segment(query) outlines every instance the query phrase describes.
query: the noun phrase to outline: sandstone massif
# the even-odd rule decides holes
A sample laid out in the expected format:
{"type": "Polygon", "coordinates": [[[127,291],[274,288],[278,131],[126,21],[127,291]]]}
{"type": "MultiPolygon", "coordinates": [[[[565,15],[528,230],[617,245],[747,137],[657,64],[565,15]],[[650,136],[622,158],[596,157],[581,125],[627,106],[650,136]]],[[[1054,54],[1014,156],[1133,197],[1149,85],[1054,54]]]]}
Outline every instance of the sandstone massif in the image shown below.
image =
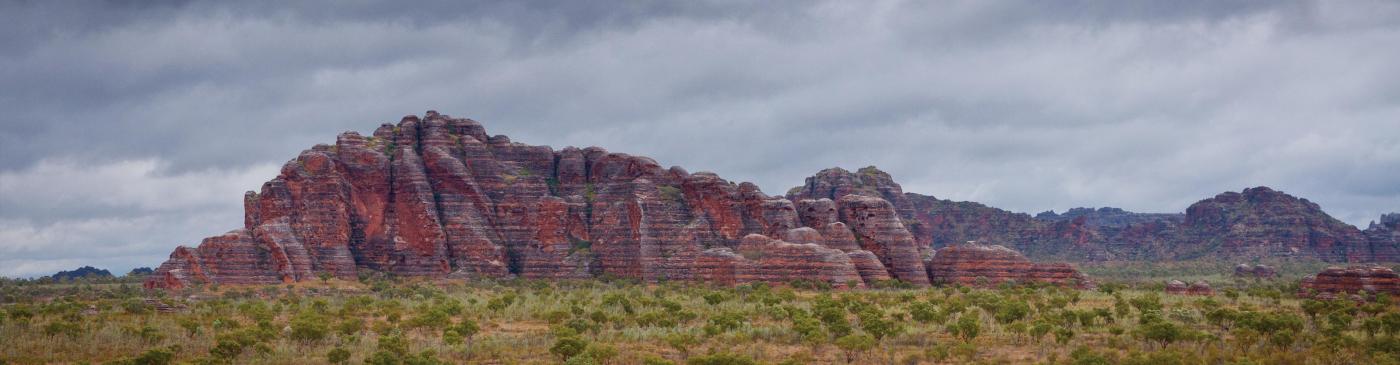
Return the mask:
{"type": "Polygon", "coordinates": [[[294,282],[325,275],[349,279],[370,271],[397,275],[454,278],[587,278],[607,275],[648,281],[683,280],[733,284],[753,282],[823,281],[837,287],[863,286],[894,278],[920,287],[930,283],[923,259],[933,253],[926,241],[917,241],[902,219],[913,207],[895,205],[878,194],[810,191],[800,199],[766,195],[752,183],[735,183],[708,172],[691,173],[680,167],[665,168],[650,158],[611,152],[598,147],[553,149],[514,142],[504,136],[490,136],[478,122],[429,112],[424,117],[408,116],[395,124],[384,124],[368,136],[346,131],[331,145],[317,145],[285,164],[278,176],[244,197],[244,227],[205,240],[196,247],[178,247],[145,283],[151,288],[178,288],[200,283],[263,284],[294,282]]]}
{"type": "Polygon", "coordinates": [[[430,112],[384,124],[369,135],[343,132],[333,145],[316,145],[285,164],[278,176],[244,197],[245,217],[242,228],[206,239],[195,247],[178,247],[145,283],[150,288],[177,288],[199,283],[264,284],[300,281],[323,275],[349,279],[365,272],[449,278],[501,277],[556,278],[625,277],[651,282],[678,280],[730,283],[818,280],[837,286],[863,286],[894,278],[918,286],[970,278],[1063,282],[1082,278],[1068,266],[1030,264],[1030,260],[1096,261],[1130,259],[1181,259],[1220,254],[1230,257],[1287,256],[1351,262],[1392,260],[1396,254],[1396,215],[1363,232],[1329,217],[1313,203],[1262,187],[1221,194],[1193,205],[1183,214],[1142,214],[1107,208],[1031,215],[906,192],[886,173],[870,166],[853,172],[838,168],[822,170],[783,196],[769,196],[752,183],[733,183],[713,173],[663,167],[653,159],[593,147],[556,149],[516,142],[505,136],[488,134],[479,122],[430,112]],[[1015,257],[967,255],[963,250],[984,250],[968,241],[1000,244],[1015,257]],[[954,272],[932,266],[952,262],[954,272]]]}

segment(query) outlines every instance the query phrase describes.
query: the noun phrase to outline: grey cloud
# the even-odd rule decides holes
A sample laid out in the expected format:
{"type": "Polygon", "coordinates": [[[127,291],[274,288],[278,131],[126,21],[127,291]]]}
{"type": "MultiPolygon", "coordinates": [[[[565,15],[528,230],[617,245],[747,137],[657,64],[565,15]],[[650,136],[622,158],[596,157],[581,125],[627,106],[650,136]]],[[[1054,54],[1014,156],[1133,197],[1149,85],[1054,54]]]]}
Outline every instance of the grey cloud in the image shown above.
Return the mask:
{"type": "Polygon", "coordinates": [[[603,7],[577,1],[489,2],[232,2],[87,3],[58,1],[0,3],[0,222],[0,253],[27,266],[0,275],[31,275],[74,260],[98,259],[72,247],[115,247],[113,265],[153,265],[176,243],[188,244],[239,226],[239,191],[254,188],[299,151],[348,129],[367,132],[380,123],[429,109],[480,120],[491,133],[552,147],[597,145],[758,184],[771,194],[781,193],[822,167],[879,165],[912,191],[1028,212],[1084,206],[1116,206],[1139,211],[1174,211],[1222,191],[1265,184],[1313,200],[1341,219],[1358,225],[1400,207],[1400,55],[1400,5],[1383,1],[1022,2],[1018,1],[887,2],[629,2],[603,7]],[[110,237],[56,234],[103,227],[95,222],[127,222],[110,237]],[[102,174],[111,184],[65,183],[85,170],[102,174]]]}

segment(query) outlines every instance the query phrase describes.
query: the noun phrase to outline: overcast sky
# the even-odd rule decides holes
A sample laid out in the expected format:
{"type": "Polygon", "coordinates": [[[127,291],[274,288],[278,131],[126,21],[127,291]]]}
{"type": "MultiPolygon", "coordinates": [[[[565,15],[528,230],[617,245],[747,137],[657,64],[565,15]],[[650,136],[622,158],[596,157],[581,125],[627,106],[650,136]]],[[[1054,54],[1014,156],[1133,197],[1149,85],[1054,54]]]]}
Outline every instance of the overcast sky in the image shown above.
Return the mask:
{"type": "Polygon", "coordinates": [[[483,122],[489,131],[531,144],[599,146],[760,185],[768,194],[780,194],[822,168],[879,165],[910,191],[1032,213],[1082,206],[1112,206],[1144,212],[1180,212],[1194,201],[1263,184],[1317,202],[1332,215],[1362,227],[1385,212],[1400,211],[1400,2],[1355,0],[1312,2],[1268,1],[1038,1],[1012,2],[977,0],[937,2],[625,2],[597,8],[584,1],[483,3],[355,1],[331,2],[200,2],[194,3],[17,1],[0,2],[0,276],[33,276],[90,264],[118,272],[161,263],[173,248],[241,227],[241,193],[257,188],[298,152],[348,129],[367,133],[380,124],[431,109],[483,122]]]}

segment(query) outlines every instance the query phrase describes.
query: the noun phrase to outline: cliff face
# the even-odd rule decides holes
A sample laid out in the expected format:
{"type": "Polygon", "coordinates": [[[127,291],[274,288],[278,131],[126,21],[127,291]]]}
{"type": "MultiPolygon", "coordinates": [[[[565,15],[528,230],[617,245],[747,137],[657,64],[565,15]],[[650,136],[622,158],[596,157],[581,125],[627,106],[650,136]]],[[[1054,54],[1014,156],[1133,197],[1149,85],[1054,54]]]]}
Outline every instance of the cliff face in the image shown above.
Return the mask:
{"type": "MultiPolygon", "coordinates": [[[[411,276],[462,278],[481,277],[584,278],[607,275],[650,281],[689,280],[728,283],[822,280],[839,287],[895,278],[923,286],[929,282],[922,260],[930,247],[915,239],[900,217],[914,211],[887,174],[862,183],[845,182],[813,187],[814,194],[800,200],[769,196],[750,183],[733,183],[709,172],[690,173],[679,167],[664,168],[652,159],[607,151],[596,147],[555,149],[512,142],[506,136],[489,136],[479,123],[429,112],[425,117],[406,116],[397,124],[383,124],[370,137],[347,131],[332,145],[317,145],[286,164],[277,177],[245,196],[245,227],[206,240],[197,247],[181,247],[147,280],[147,287],[176,288],[198,283],[265,284],[307,280],[322,274],[351,279],[364,269],[411,276]],[[841,189],[870,184],[872,190],[814,192],[828,187],[841,189]]],[[[834,179],[852,178],[845,174],[831,174],[834,179]]]]}
{"type": "MultiPolygon", "coordinates": [[[[822,170],[784,197],[766,195],[751,183],[734,183],[708,172],[691,173],[679,167],[664,168],[650,158],[610,152],[599,147],[555,149],[513,142],[505,136],[489,136],[478,122],[428,112],[424,117],[408,116],[396,124],[384,124],[367,136],[352,132],[341,133],[334,145],[317,145],[285,164],[279,175],[246,195],[244,227],[206,240],[196,247],[179,247],[148,280],[147,287],[180,287],[197,283],[267,284],[305,280],[324,274],[351,279],[364,269],[401,275],[459,278],[483,277],[584,278],[608,275],[649,281],[690,280],[732,283],[822,280],[838,286],[896,279],[919,285],[930,284],[928,261],[938,250],[972,241],[1002,244],[1031,258],[1080,261],[1190,258],[1213,252],[1231,256],[1296,256],[1338,261],[1394,260],[1398,217],[1390,216],[1364,233],[1327,216],[1315,204],[1264,188],[1224,194],[1195,204],[1184,214],[1138,214],[1115,209],[1078,209],[1062,214],[1046,213],[1034,217],[969,202],[955,202],[903,191],[888,174],[870,166],[853,172],[837,168],[822,170]]],[[[1029,271],[1061,279],[1069,267],[1029,271]]]]}

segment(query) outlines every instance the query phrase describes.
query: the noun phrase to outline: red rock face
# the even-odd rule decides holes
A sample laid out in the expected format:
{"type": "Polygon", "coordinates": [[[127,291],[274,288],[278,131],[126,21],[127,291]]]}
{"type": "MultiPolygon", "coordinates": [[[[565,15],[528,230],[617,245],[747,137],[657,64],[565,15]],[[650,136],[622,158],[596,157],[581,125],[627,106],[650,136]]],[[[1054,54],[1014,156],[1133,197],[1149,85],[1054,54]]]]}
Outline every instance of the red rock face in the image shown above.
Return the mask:
{"type": "Polygon", "coordinates": [[[1068,264],[1041,264],[1032,262],[1019,252],[999,245],[965,244],[947,247],[937,250],[925,264],[929,276],[934,283],[991,286],[1006,282],[1028,283],[1033,282],[1042,282],[1076,286],[1082,288],[1091,287],[1093,283],[1068,264]]]}
{"type": "Polygon", "coordinates": [[[1302,297],[1314,297],[1324,299],[1331,299],[1350,294],[1364,294],[1368,296],[1378,293],[1386,293],[1390,295],[1400,294],[1400,277],[1390,268],[1378,266],[1354,266],[1346,268],[1331,267],[1319,273],[1315,277],[1302,279],[1298,295],[1302,297]]]}
{"type": "MultiPolygon", "coordinates": [[[[1263,188],[1224,194],[1192,206],[1185,215],[1146,215],[1111,209],[1086,209],[1034,217],[967,202],[954,202],[905,192],[888,174],[869,166],[852,173],[838,168],[823,170],[784,197],[766,195],[751,183],[734,183],[708,172],[691,173],[678,167],[664,168],[652,159],[593,147],[560,149],[516,143],[504,136],[489,136],[479,122],[432,113],[382,125],[368,136],[346,131],[332,145],[316,145],[285,165],[279,175],[246,195],[243,229],[208,239],[197,248],[179,247],[146,284],[150,287],[179,287],[204,283],[255,284],[307,280],[324,273],[349,280],[364,270],[400,275],[457,278],[486,277],[581,278],[609,275],[650,281],[677,280],[736,282],[812,279],[866,283],[893,278],[922,286],[931,282],[925,259],[936,250],[967,241],[1002,242],[1037,259],[1089,260],[1185,258],[1218,253],[1225,257],[1281,255],[1352,261],[1400,258],[1395,230],[1400,217],[1386,218],[1363,233],[1326,216],[1315,204],[1263,188]],[[741,252],[746,237],[757,234],[777,242],[755,245],[772,258],[746,258],[741,252]]],[[[1020,263],[985,272],[1011,278],[1057,280],[1076,275],[1069,266],[1020,263]]]]}
{"type": "Polygon", "coordinates": [[[1171,280],[1165,285],[1164,290],[1167,294],[1182,295],[1186,294],[1188,287],[1184,282],[1177,280],[1171,280]]]}
{"type": "MultiPolygon", "coordinates": [[[[587,278],[605,274],[651,281],[682,280],[779,283],[798,279],[823,280],[842,287],[849,281],[864,286],[863,276],[882,281],[892,272],[861,247],[854,232],[837,219],[835,203],[826,199],[828,220],[806,229],[793,201],[767,195],[750,183],[732,183],[712,173],[689,173],[679,167],[663,168],[652,159],[607,151],[599,147],[560,149],[516,143],[504,136],[489,136],[478,122],[428,112],[424,117],[408,116],[395,124],[383,124],[369,138],[353,132],[341,133],[334,146],[318,145],[286,164],[278,176],[245,197],[244,229],[205,240],[198,248],[179,247],[145,285],[155,288],[174,288],[202,284],[264,284],[307,280],[325,272],[349,280],[365,269],[401,275],[458,278],[484,277],[587,278]],[[746,249],[759,255],[751,258],[736,253],[746,249]],[[786,238],[802,242],[787,242],[766,237],[786,238]]],[[[898,226],[867,232],[866,245],[880,249],[888,262],[907,273],[909,261],[896,255],[918,256],[907,234],[891,231],[898,226]]],[[[885,211],[881,225],[898,224],[898,219],[885,211]]]]}
{"type": "Polygon", "coordinates": [[[838,202],[841,221],[848,222],[860,247],[875,254],[888,269],[894,278],[916,285],[926,286],[930,283],[921,259],[922,255],[911,234],[906,230],[890,202],[879,198],[853,194],[840,197],[838,202]]]}

